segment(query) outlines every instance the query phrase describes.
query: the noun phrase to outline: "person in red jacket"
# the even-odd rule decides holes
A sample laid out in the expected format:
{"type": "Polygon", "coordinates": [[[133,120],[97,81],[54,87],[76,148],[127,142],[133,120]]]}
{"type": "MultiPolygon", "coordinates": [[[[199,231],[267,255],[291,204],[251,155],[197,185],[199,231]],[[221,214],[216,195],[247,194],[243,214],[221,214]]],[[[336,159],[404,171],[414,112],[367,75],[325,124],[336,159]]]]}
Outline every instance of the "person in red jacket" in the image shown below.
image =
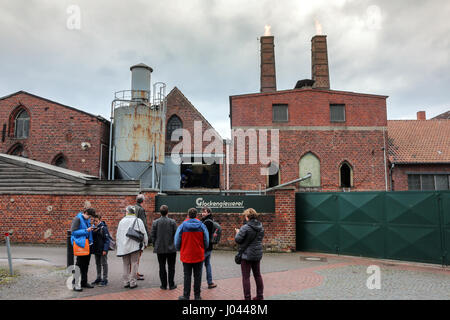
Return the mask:
{"type": "Polygon", "coordinates": [[[200,292],[203,262],[204,260],[205,250],[209,245],[209,236],[208,231],[203,223],[196,218],[198,212],[194,207],[188,210],[188,217],[177,229],[174,239],[175,246],[178,251],[180,251],[180,259],[183,263],[184,277],[184,285],[183,296],[178,297],[181,300],[190,300],[191,282],[192,272],[194,275],[194,296],[195,300],[201,300],[200,292]]]}

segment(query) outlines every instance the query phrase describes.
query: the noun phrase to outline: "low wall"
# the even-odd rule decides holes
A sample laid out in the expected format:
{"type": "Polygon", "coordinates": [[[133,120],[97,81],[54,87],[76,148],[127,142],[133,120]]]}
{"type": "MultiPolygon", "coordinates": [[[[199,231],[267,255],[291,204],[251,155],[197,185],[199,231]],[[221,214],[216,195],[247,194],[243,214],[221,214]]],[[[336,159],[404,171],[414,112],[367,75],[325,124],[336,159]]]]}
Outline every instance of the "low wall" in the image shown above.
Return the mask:
{"type": "MultiPolygon", "coordinates": [[[[92,206],[96,211],[101,213],[114,238],[118,223],[124,217],[126,205],[135,204],[135,196],[79,195],[11,195],[0,194],[0,231],[3,235],[7,231],[14,231],[11,239],[12,243],[55,244],[65,244],[67,232],[70,228],[72,220],[76,214],[82,210],[85,201],[90,201],[92,206]]],[[[260,219],[265,229],[264,247],[267,251],[295,251],[295,189],[284,189],[275,192],[275,213],[267,214],[262,213],[260,219]]],[[[235,234],[234,229],[242,226],[244,220],[242,215],[238,213],[214,213],[214,218],[222,227],[222,239],[217,248],[235,248],[234,238],[235,234]]],[[[147,213],[148,225],[150,229],[153,221],[159,217],[159,213],[155,213],[155,200],[156,192],[145,192],[146,200],[143,205],[147,213]]],[[[175,219],[179,225],[187,217],[187,213],[171,213],[169,207],[169,217],[175,219]]],[[[2,236],[0,241],[4,241],[2,236]]]]}

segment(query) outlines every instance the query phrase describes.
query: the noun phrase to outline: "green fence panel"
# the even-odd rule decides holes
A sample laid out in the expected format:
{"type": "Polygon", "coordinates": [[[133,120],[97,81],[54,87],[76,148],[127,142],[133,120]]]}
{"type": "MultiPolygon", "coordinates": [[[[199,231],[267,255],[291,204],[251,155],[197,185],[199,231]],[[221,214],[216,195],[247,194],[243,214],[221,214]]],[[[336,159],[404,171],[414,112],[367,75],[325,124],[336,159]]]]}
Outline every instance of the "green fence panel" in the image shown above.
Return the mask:
{"type": "Polygon", "coordinates": [[[444,191],[440,193],[441,206],[442,218],[442,230],[443,238],[444,254],[443,252],[445,263],[446,265],[450,265],[450,191],[444,191]]]}
{"type": "Polygon", "coordinates": [[[403,192],[386,193],[386,221],[387,225],[386,242],[386,258],[413,261],[436,263],[441,263],[442,241],[441,237],[440,214],[438,199],[438,193],[430,191],[423,192],[418,191],[416,192],[403,192]]]}
{"type": "Polygon", "coordinates": [[[334,194],[318,193],[314,193],[307,197],[302,197],[298,193],[296,197],[297,237],[297,246],[298,250],[311,250],[321,252],[336,252],[337,239],[338,233],[336,224],[338,215],[336,207],[337,198],[334,194]]]}
{"type": "Polygon", "coordinates": [[[370,257],[423,262],[450,264],[450,232],[450,191],[408,191],[406,192],[362,192],[340,193],[333,192],[315,193],[297,193],[296,198],[297,220],[296,224],[297,238],[297,250],[347,254],[370,257]]]}

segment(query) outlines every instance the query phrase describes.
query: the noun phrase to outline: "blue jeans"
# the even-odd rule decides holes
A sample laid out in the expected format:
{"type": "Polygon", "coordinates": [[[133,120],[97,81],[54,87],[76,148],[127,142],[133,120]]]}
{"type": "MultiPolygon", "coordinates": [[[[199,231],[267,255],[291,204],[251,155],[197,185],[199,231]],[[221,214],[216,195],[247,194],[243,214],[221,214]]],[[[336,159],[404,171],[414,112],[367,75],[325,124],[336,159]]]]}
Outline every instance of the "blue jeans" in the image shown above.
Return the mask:
{"type": "Polygon", "coordinates": [[[208,285],[212,284],[213,283],[212,278],[212,273],[210,261],[211,257],[212,250],[208,251],[205,251],[205,258],[204,262],[206,270],[206,276],[208,285]]]}

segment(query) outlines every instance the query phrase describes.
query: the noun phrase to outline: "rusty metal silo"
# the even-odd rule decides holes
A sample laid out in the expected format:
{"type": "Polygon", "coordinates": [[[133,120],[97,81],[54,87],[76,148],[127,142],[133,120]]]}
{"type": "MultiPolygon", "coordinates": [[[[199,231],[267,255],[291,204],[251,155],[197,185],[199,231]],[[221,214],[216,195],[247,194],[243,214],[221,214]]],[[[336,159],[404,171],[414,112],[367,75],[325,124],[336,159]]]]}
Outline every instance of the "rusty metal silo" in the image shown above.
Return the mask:
{"type": "Polygon", "coordinates": [[[115,98],[112,103],[111,148],[110,152],[111,156],[110,179],[141,180],[141,188],[161,189],[161,174],[164,163],[165,131],[165,115],[166,111],[165,88],[165,83],[154,83],[153,96],[150,89],[150,85],[152,68],[142,63],[130,68],[132,74],[131,81],[131,90],[120,91],[115,93],[115,98]]]}

